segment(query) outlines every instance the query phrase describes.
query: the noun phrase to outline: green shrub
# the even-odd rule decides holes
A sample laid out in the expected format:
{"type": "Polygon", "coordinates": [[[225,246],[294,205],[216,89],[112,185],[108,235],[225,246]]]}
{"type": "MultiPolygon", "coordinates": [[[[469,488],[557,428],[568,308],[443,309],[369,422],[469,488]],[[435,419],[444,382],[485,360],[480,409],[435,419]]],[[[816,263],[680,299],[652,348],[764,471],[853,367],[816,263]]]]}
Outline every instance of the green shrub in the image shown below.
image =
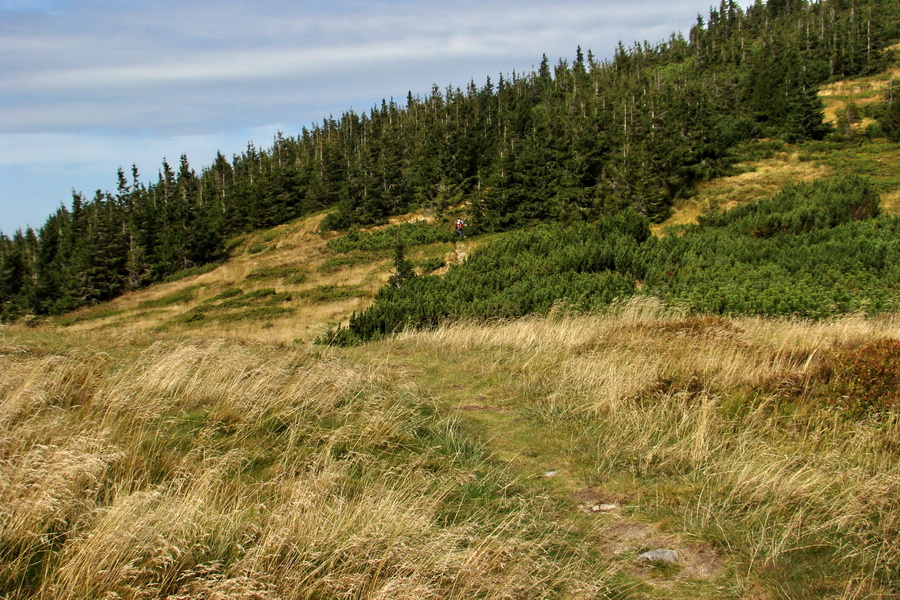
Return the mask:
{"type": "Polygon", "coordinates": [[[282,265],[271,267],[262,267],[252,270],[245,278],[251,280],[280,279],[285,279],[291,277],[295,277],[303,272],[296,267],[288,265],[282,265]]]}
{"type": "Polygon", "coordinates": [[[700,219],[700,223],[714,227],[727,227],[738,233],[760,237],[769,237],[781,233],[800,233],[832,228],[844,223],[873,218],[880,214],[878,193],[869,181],[859,176],[846,176],[818,182],[789,186],[769,200],[749,203],[725,213],[714,214],[700,219]]]}
{"type": "Polygon", "coordinates": [[[301,292],[297,296],[316,303],[328,303],[342,300],[368,296],[369,292],[357,286],[341,285],[325,285],[301,292]]]}
{"type": "Polygon", "coordinates": [[[471,317],[479,318],[516,317],[534,313],[546,313],[562,299],[575,308],[589,310],[635,293],[635,260],[639,244],[650,236],[647,220],[634,213],[623,213],[591,225],[540,227],[532,230],[512,232],[473,253],[464,264],[452,267],[443,278],[431,275],[409,278],[400,286],[386,286],[379,291],[374,305],[361,314],[353,314],[347,331],[337,328],[321,339],[329,343],[341,344],[370,339],[394,332],[409,324],[419,327],[433,327],[448,319],[471,317]]]}
{"type": "Polygon", "coordinates": [[[240,295],[243,293],[241,289],[237,288],[229,288],[224,290],[218,294],[206,300],[206,302],[215,302],[221,300],[235,297],[240,295]]]}
{"type": "Polygon", "coordinates": [[[358,254],[346,256],[339,256],[330,258],[325,261],[319,266],[318,270],[323,273],[331,273],[363,264],[369,263],[376,259],[358,254]]]}
{"type": "Polygon", "coordinates": [[[859,311],[874,312],[900,310],[900,299],[894,291],[900,287],[900,219],[879,217],[879,196],[870,183],[859,177],[842,177],[791,187],[773,198],[705,218],[700,225],[683,227],[681,235],[651,238],[646,218],[626,211],[590,224],[545,226],[507,233],[474,252],[464,264],[452,266],[444,276],[425,275],[409,279],[400,286],[386,286],[377,293],[374,304],[362,313],[352,315],[348,328],[335,328],[320,341],[336,344],[355,343],[395,332],[406,326],[432,328],[445,320],[507,318],[546,313],[560,301],[575,310],[593,310],[638,293],[649,294],[697,313],[732,315],[789,315],[818,318],[859,311]]]}
{"type": "Polygon", "coordinates": [[[197,324],[206,320],[208,315],[200,310],[194,310],[178,316],[173,319],[172,322],[186,325],[197,324]]]}
{"type": "Polygon", "coordinates": [[[425,259],[419,263],[419,272],[422,274],[429,274],[445,266],[444,258],[436,257],[425,259]]]}
{"type": "Polygon", "coordinates": [[[229,292],[228,296],[221,303],[207,308],[219,310],[231,310],[245,307],[251,304],[259,304],[272,305],[288,301],[292,299],[292,295],[286,292],[276,293],[275,288],[262,288],[246,293],[240,293],[236,294],[229,292]]]}
{"type": "Polygon", "coordinates": [[[406,247],[453,241],[456,236],[450,227],[429,224],[422,222],[415,223],[405,223],[391,226],[368,233],[363,233],[357,230],[350,230],[344,236],[330,240],[327,245],[330,250],[340,253],[346,253],[354,250],[365,251],[375,251],[393,248],[399,243],[406,247]]]}
{"type": "Polygon", "coordinates": [[[148,308],[156,308],[163,307],[190,302],[194,299],[196,290],[204,286],[195,285],[187,287],[162,297],[141,302],[138,306],[143,309],[148,308]]]}

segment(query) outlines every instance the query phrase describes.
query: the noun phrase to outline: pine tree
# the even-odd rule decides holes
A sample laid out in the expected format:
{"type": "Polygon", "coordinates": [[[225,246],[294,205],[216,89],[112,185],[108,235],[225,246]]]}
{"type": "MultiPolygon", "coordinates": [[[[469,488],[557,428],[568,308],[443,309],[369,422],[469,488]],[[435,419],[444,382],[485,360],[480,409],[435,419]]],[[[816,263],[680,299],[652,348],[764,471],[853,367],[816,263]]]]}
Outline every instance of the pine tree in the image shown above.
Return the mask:
{"type": "Polygon", "coordinates": [[[406,257],[404,244],[398,239],[394,248],[394,272],[389,279],[388,285],[397,288],[402,286],[416,276],[412,263],[406,257]]]}
{"type": "Polygon", "coordinates": [[[804,84],[795,90],[790,99],[788,105],[789,113],[785,123],[786,139],[792,143],[804,139],[822,140],[831,131],[831,127],[824,120],[824,104],[817,94],[816,89],[810,84],[804,84]]]}
{"type": "Polygon", "coordinates": [[[893,142],[900,142],[900,95],[894,97],[892,102],[890,102],[884,114],[879,121],[882,129],[886,137],[893,142]]]}

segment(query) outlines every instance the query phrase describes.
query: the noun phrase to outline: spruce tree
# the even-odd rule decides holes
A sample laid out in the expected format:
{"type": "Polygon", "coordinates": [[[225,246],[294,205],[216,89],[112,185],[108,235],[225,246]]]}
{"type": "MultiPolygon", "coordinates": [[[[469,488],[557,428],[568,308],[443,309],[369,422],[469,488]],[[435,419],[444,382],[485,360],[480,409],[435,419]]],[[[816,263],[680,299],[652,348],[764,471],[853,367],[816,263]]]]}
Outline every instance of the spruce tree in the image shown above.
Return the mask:
{"type": "Polygon", "coordinates": [[[825,122],[823,118],[824,104],[818,96],[815,88],[811,85],[802,85],[792,94],[788,103],[789,112],[785,125],[787,140],[793,142],[804,139],[822,140],[831,130],[831,126],[825,122]]]}
{"type": "Polygon", "coordinates": [[[893,101],[890,102],[884,114],[879,121],[882,129],[886,137],[893,142],[900,142],[900,97],[894,97],[893,101]]]}
{"type": "Polygon", "coordinates": [[[405,257],[405,245],[398,239],[394,248],[394,272],[389,279],[388,285],[398,288],[402,286],[407,282],[416,276],[412,263],[405,257]]]}

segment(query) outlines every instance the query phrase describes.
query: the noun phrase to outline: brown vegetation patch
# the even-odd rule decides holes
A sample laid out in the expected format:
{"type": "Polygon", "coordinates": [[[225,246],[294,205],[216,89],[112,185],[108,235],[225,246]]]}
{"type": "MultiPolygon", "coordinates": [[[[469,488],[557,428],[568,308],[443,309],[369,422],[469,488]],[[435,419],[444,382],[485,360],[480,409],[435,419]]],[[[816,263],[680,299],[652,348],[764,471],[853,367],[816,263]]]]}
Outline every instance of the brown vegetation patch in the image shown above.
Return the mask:
{"type": "Polygon", "coordinates": [[[696,336],[717,338],[722,337],[734,337],[746,331],[729,319],[716,315],[690,317],[680,320],[661,323],[654,328],[661,333],[679,336],[696,336]]]}
{"type": "Polygon", "coordinates": [[[829,380],[830,387],[837,393],[836,402],[854,415],[863,416],[877,416],[900,407],[900,341],[893,339],[883,339],[864,344],[856,348],[836,350],[824,364],[820,375],[829,380]]]}
{"type": "Polygon", "coordinates": [[[900,215],[900,190],[887,193],[881,195],[881,207],[884,212],[890,215],[900,215]]]}

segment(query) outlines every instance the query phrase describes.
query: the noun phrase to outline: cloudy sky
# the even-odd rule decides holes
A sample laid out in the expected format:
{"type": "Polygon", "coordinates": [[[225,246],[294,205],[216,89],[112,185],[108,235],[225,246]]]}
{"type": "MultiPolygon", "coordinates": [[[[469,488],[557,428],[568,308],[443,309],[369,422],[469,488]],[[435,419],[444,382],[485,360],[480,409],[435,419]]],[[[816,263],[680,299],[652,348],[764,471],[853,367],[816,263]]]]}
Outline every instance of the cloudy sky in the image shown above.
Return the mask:
{"type": "Polygon", "coordinates": [[[115,190],[117,167],[127,171],[136,163],[144,181],[155,180],[163,158],[176,165],[182,153],[197,171],[210,163],[219,149],[228,157],[243,150],[250,141],[267,148],[278,129],[289,135],[349,108],[364,112],[386,97],[404,101],[408,91],[425,97],[433,84],[464,87],[471,79],[481,86],[488,76],[530,71],[546,53],[552,62],[572,59],[578,45],[601,59],[609,56],[618,41],[664,41],[672,31],[687,31],[699,13],[708,13],[709,0],[235,0],[0,0],[0,230],[9,235],[27,224],[38,228],[60,204],[70,205],[73,188],[91,197],[96,189],[115,190]]]}

